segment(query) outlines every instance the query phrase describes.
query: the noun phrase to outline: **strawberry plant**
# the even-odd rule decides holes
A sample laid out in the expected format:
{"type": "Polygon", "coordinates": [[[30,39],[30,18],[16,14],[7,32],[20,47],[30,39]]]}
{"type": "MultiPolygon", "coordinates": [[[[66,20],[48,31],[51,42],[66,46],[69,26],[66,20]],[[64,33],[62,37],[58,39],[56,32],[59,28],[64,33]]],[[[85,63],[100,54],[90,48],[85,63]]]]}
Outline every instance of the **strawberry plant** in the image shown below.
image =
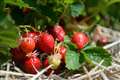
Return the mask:
{"type": "MultiPolygon", "coordinates": [[[[99,63],[103,61],[102,65],[106,67],[111,66],[112,62],[112,55],[102,47],[107,44],[108,40],[106,37],[102,36],[98,43],[103,46],[100,46],[92,40],[92,32],[93,32],[96,25],[98,24],[106,26],[113,29],[120,29],[117,27],[109,27],[118,24],[120,20],[120,14],[119,16],[120,11],[116,8],[120,8],[120,1],[118,0],[63,0],[0,0],[0,65],[2,65],[7,62],[11,62],[12,63],[21,70],[26,73],[35,74],[39,73],[39,72],[47,67],[52,66],[45,72],[49,75],[51,74],[49,73],[61,74],[62,72],[73,73],[78,73],[76,72],[82,73],[82,67],[86,66],[87,65],[88,70],[89,69],[93,68],[96,64],[94,63],[99,63]]],[[[63,73],[63,77],[65,77],[64,75],[63,73]]]]}

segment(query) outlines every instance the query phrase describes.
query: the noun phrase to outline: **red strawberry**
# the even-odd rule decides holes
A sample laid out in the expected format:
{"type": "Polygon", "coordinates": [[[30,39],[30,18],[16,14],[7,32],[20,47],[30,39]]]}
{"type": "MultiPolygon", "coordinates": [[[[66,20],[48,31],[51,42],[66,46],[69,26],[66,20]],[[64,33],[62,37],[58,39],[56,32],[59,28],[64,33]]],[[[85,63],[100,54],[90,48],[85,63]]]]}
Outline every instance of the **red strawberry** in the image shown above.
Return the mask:
{"type": "Polygon", "coordinates": [[[47,57],[43,62],[43,66],[45,67],[49,66],[49,62],[47,57]]]}
{"type": "Polygon", "coordinates": [[[21,41],[19,46],[21,49],[22,50],[26,53],[31,53],[35,48],[35,41],[31,38],[27,37],[29,38],[23,38],[21,41]]]}
{"type": "Polygon", "coordinates": [[[55,25],[51,31],[51,33],[53,36],[55,38],[59,41],[64,41],[65,32],[63,28],[59,25],[55,25]]]}
{"type": "Polygon", "coordinates": [[[41,33],[39,32],[27,32],[23,34],[22,37],[25,38],[29,37],[33,39],[34,39],[36,47],[38,47],[38,40],[41,33]]]}
{"type": "Polygon", "coordinates": [[[52,37],[53,36],[47,33],[42,33],[40,37],[38,42],[40,50],[45,51],[43,52],[49,53],[53,52],[54,48],[54,38],[52,37]]]}
{"type": "Polygon", "coordinates": [[[73,34],[71,41],[76,44],[76,45],[78,48],[79,49],[85,48],[83,47],[89,42],[89,38],[85,33],[81,32],[77,32],[73,34]]]}
{"type": "Polygon", "coordinates": [[[10,53],[11,51],[12,58],[14,62],[15,60],[15,63],[20,64],[18,63],[22,63],[23,59],[24,60],[26,53],[25,53],[21,50],[19,49],[21,48],[11,48],[10,53]]]}
{"type": "Polygon", "coordinates": [[[61,46],[60,49],[61,58],[64,63],[65,61],[65,57],[67,49],[63,46],[61,46]]]}
{"type": "Polygon", "coordinates": [[[25,59],[23,66],[23,70],[27,73],[36,74],[37,72],[38,69],[39,71],[42,66],[42,64],[39,58],[35,56],[32,57],[28,58],[25,59]]]}

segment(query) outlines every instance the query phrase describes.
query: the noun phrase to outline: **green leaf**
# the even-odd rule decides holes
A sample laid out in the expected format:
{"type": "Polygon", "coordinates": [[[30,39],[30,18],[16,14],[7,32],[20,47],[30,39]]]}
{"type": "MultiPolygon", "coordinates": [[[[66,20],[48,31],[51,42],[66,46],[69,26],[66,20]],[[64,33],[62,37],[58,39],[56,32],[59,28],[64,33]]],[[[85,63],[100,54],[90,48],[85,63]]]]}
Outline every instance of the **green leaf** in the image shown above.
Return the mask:
{"type": "Polygon", "coordinates": [[[70,6],[70,12],[71,16],[75,17],[81,15],[83,15],[85,12],[85,6],[83,4],[77,3],[70,6]]]}
{"type": "Polygon", "coordinates": [[[71,42],[67,44],[69,49],[72,50],[76,51],[77,50],[77,46],[73,43],[71,43],[71,42]]]}
{"type": "Polygon", "coordinates": [[[80,65],[79,60],[79,54],[74,51],[68,49],[67,51],[66,58],[66,67],[70,70],[75,70],[79,69],[80,65]]]}
{"type": "Polygon", "coordinates": [[[89,7],[94,7],[98,5],[99,3],[100,2],[104,0],[85,0],[85,4],[89,7]]]}
{"type": "Polygon", "coordinates": [[[9,47],[5,45],[1,45],[0,43],[0,65],[3,64],[3,63],[8,61],[11,57],[9,51],[9,47]]]}
{"type": "Polygon", "coordinates": [[[96,43],[94,42],[90,42],[82,49],[85,50],[96,47],[96,43]]]}
{"type": "Polygon", "coordinates": [[[8,35],[9,37],[0,37],[0,45],[8,45],[8,47],[17,47],[15,46],[19,43],[17,43],[15,38],[15,40],[13,39],[8,38],[10,37],[10,35],[8,35]]]}
{"type": "Polygon", "coordinates": [[[0,33],[0,44],[5,44],[9,46],[10,47],[15,47],[17,44],[16,40],[18,36],[18,34],[15,24],[14,26],[14,22],[8,14],[5,18],[4,16],[4,18],[0,23],[0,28],[1,26],[0,33]]]}
{"type": "Polygon", "coordinates": [[[71,41],[69,36],[67,34],[64,38],[64,43],[70,43],[71,41]]]}
{"type": "Polygon", "coordinates": [[[3,15],[0,21],[0,64],[4,63],[5,62],[10,59],[10,54],[9,49],[12,47],[16,47],[18,44],[16,40],[18,37],[18,33],[16,27],[16,25],[15,25],[13,20],[12,19],[10,15],[7,15],[3,14],[4,16],[3,15]]]}
{"type": "Polygon", "coordinates": [[[5,14],[1,9],[0,11],[0,22],[4,19],[6,15],[5,14]]]}
{"type": "Polygon", "coordinates": [[[112,57],[111,57],[110,53],[109,53],[104,49],[101,47],[93,47],[95,48],[90,48],[84,51],[85,52],[84,55],[86,60],[89,61],[89,62],[94,61],[98,63],[100,63],[103,59],[104,61],[102,65],[106,66],[110,66],[112,61],[112,57]],[[91,60],[91,61],[90,61],[90,60],[91,60]]]}
{"type": "Polygon", "coordinates": [[[64,38],[64,44],[66,44],[69,49],[72,50],[76,50],[77,48],[75,44],[71,42],[71,40],[69,36],[67,34],[64,38]]]}
{"type": "Polygon", "coordinates": [[[84,63],[85,61],[85,57],[83,53],[80,53],[80,61],[79,59],[80,64],[84,63]]]}
{"type": "Polygon", "coordinates": [[[58,21],[58,17],[59,18],[57,14],[50,5],[40,5],[37,7],[37,11],[43,16],[44,16],[48,17],[49,21],[49,23],[54,23],[54,24],[58,21]]]}
{"type": "Polygon", "coordinates": [[[30,7],[35,7],[37,2],[37,0],[23,0],[27,5],[28,3],[30,7]]]}
{"type": "Polygon", "coordinates": [[[29,5],[23,2],[25,1],[22,0],[4,0],[5,3],[15,5],[20,7],[20,8],[24,7],[28,7],[29,5]]]}
{"type": "Polygon", "coordinates": [[[0,10],[2,10],[4,6],[4,0],[0,0],[0,10]]]}
{"type": "Polygon", "coordinates": [[[87,54],[83,51],[81,51],[81,53],[80,58],[82,56],[84,60],[84,62],[87,62],[90,66],[94,65],[92,61],[88,56],[89,55],[85,55],[87,54]]]}
{"type": "Polygon", "coordinates": [[[75,3],[74,2],[74,0],[64,0],[64,3],[69,4],[75,3]]]}
{"type": "Polygon", "coordinates": [[[120,6],[120,3],[116,3],[112,5],[107,8],[107,13],[108,15],[113,17],[114,18],[119,20],[120,22],[120,10],[118,10],[120,6]]]}

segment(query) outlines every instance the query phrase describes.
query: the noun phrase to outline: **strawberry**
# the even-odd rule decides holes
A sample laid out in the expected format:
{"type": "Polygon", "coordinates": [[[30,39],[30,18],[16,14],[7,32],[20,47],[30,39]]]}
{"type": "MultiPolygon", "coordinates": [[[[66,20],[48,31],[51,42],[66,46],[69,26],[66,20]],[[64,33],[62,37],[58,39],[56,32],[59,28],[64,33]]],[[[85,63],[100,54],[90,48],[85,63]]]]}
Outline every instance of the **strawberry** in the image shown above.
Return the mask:
{"type": "Polygon", "coordinates": [[[58,68],[61,63],[61,55],[59,54],[55,54],[48,56],[48,61],[50,65],[52,65],[51,69],[55,69],[54,70],[58,68]]]}
{"type": "Polygon", "coordinates": [[[59,41],[64,41],[65,32],[63,28],[59,25],[55,25],[51,30],[51,32],[50,32],[53,36],[53,37],[59,41]]]}
{"type": "Polygon", "coordinates": [[[22,48],[20,49],[26,53],[31,53],[35,48],[35,41],[31,38],[27,37],[29,38],[25,38],[21,39],[19,47],[22,48]]]}
{"type": "Polygon", "coordinates": [[[38,45],[38,40],[41,33],[39,32],[27,32],[21,35],[23,36],[21,37],[25,38],[29,37],[33,39],[34,39],[36,47],[37,49],[38,45]]]}
{"type": "Polygon", "coordinates": [[[76,44],[77,48],[80,49],[84,48],[87,43],[89,42],[89,38],[85,33],[81,32],[75,32],[72,37],[71,40],[72,42],[76,44]]]}
{"type": "Polygon", "coordinates": [[[20,64],[18,63],[22,63],[23,59],[24,60],[26,53],[25,53],[19,48],[11,48],[10,53],[11,51],[12,58],[14,62],[15,60],[15,63],[20,64]]]}
{"type": "Polygon", "coordinates": [[[25,72],[28,73],[32,74],[36,74],[39,69],[40,71],[40,69],[42,66],[42,64],[39,58],[35,56],[31,56],[33,57],[26,58],[24,62],[23,67],[22,67],[25,72]]]}
{"type": "MultiPolygon", "coordinates": [[[[66,64],[60,64],[60,66],[56,69],[54,71],[55,74],[59,74],[60,72],[64,67],[62,67],[66,64]]],[[[49,66],[49,61],[47,57],[43,62],[43,65],[45,68],[49,66]]],[[[49,68],[51,69],[48,69],[45,73],[47,76],[51,74],[49,73],[51,73],[53,69],[49,68]]]]}
{"type": "Polygon", "coordinates": [[[44,52],[49,53],[53,52],[54,48],[54,40],[53,36],[47,33],[43,33],[45,32],[41,33],[41,37],[40,35],[38,42],[40,50],[44,52]]]}
{"type": "Polygon", "coordinates": [[[67,49],[63,46],[60,46],[60,52],[62,61],[65,62],[65,57],[67,49]]]}
{"type": "Polygon", "coordinates": [[[49,62],[47,57],[43,62],[43,66],[45,67],[49,66],[49,62]]]}

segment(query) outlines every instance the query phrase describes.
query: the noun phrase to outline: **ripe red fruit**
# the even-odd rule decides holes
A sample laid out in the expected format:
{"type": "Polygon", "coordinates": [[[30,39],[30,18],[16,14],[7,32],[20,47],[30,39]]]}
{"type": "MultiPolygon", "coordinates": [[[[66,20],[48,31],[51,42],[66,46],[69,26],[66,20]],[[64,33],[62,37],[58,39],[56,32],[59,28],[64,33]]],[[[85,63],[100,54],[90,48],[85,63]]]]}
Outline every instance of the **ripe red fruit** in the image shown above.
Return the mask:
{"type": "Polygon", "coordinates": [[[65,61],[65,57],[67,49],[63,46],[61,46],[60,49],[61,58],[64,63],[65,61]]]}
{"type": "Polygon", "coordinates": [[[49,66],[49,62],[47,57],[43,62],[43,66],[45,67],[49,66]]]}
{"type": "Polygon", "coordinates": [[[21,49],[22,50],[26,53],[31,53],[35,48],[35,41],[31,38],[27,37],[29,38],[24,38],[20,41],[20,45],[19,46],[21,49]]]}
{"type": "Polygon", "coordinates": [[[28,58],[25,59],[22,69],[23,67],[23,69],[26,73],[35,74],[36,74],[38,69],[39,71],[42,66],[42,64],[39,58],[35,56],[28,58]]]}
{"type": "Polygon", "coordinates": [[[11,48],[10,52],[11,52],[12,57],[13,61],[16,61],[14,62],[19,64],[20,63],[22,63],[22,62],[25,58],[25,53],[19,48],[11,48]]]}
{"type": "Polygon", "coordinates": [[[83,47],[89,42],[89,38],[85,33],[81,32],[77,32],[73,34],[71,41],[76,44],[76,45],[78,48],[79,49],[85,48],[83,47]]]}
{"type": "Polygon", "coordinates": [[[55,38],[59,41],[64,41],[65,32],[63,28],[59,25],[55,25],[52,30],[51,33],[53,36],[55,38]]]}
{"type": "Polygon", "coordinates": [[[22,37],[25,38],[29,37],[33,39],[34,39],[36,47],[38,47],[38,40],[41,33],[39,32],[27,32],[23,34],[22,37]]]}
{"type": "Polygon", "coordinates": [[[54,48],[54,40],[53,36],[47,33],[42,33],[40,37],[38,42],[40,50],[45,51],[43,52],[49,53],[53,52],[54,48]]]}

